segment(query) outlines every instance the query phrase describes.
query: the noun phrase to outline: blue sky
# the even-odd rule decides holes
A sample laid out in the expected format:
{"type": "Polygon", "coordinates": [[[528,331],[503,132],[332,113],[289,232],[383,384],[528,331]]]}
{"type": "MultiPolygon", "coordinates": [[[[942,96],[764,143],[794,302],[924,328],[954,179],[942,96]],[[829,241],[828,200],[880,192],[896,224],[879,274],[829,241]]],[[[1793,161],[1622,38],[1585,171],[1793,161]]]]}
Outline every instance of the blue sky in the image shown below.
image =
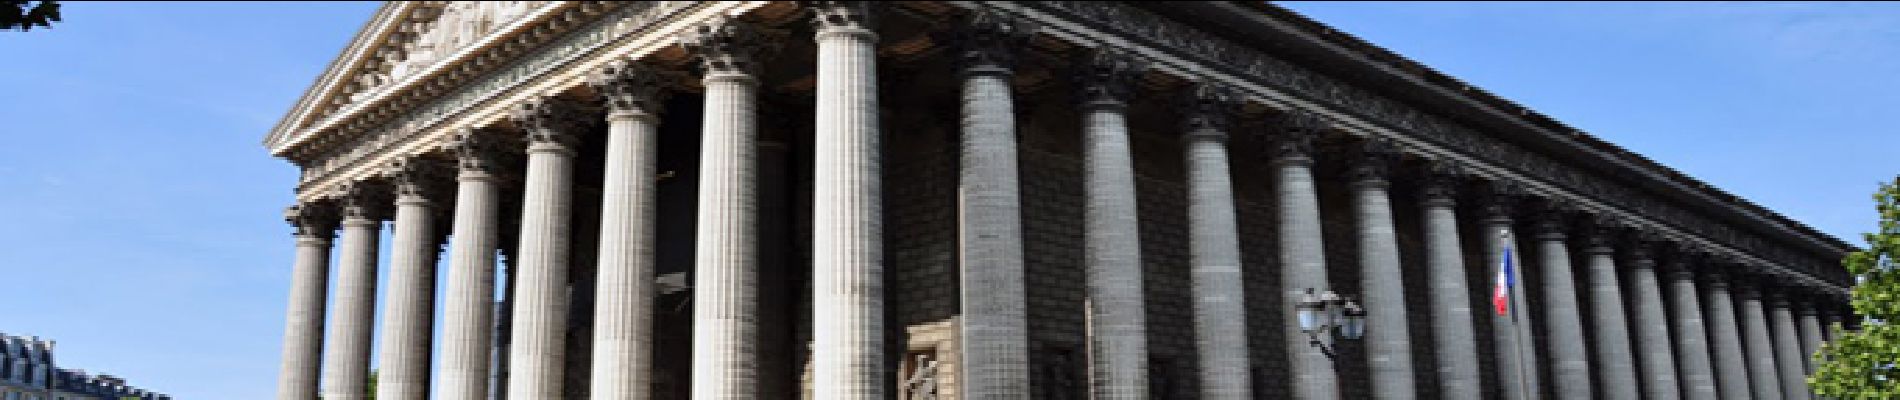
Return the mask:
{"type": "MultiPolygon", "coordinates": [[[[279,214],[291,198],[294,167],[268,156],[258,142],[376,7],[368,3],[73,3],[65,5],[66,21],[52,29],[0,35],[0,185],[0,332],[58,339],[61,364],[127,376],[133,383],[188,399],[261,399],[274,393],[292,243],[279,214]]],[[[1900,5],[1875,4],[1289,3],[1293,8],[1836,235],[1851,238],[1873,226],[1869,195],[1875,184],[1900,172],[1892,112],[1900,105],[1900,5]]]]}

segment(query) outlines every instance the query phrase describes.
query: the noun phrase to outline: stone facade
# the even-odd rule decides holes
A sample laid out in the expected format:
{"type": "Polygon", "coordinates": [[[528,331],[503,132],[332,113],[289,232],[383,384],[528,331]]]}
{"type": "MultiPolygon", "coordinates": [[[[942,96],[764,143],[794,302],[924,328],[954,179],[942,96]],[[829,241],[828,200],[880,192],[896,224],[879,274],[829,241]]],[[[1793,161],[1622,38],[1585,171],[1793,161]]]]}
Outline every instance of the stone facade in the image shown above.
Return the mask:
{"type": "Polygon", "coordinates": [[[391,2],[265,140],[271,152],[303,168],[289,220],[299,235],[280,399],[359,398],[372,336],[383,350],[378,399],[427,399],[429,330],[444,330],[437,394],[458,399],[1142,399],[1361,398],[1706,397],[1733,386],[1799,394],[1800,353],[1820,338],[1819,317],[1843,309],[1848,278],[1834,263],[1849,247],[1792,221],[1281,8],[1254,2],[914,2],[391,2]],[[1326,339],[1322,350],[1292,321],[1292,297],[1307,288],[1332,290],[1366,304],[1372,331],[1365,340],[1326,339]],[[1494,317],[1489,301],[1499,256],[1507,246],[1520,274],[1515,317],[1494,317]],[[384,221],[395,222],[388,275],[361,256],[378,248],[384,221]],[[436,275],[449,276],[445,305],[428,299],[436,275]],[[1717,353],[1747,341],[1745,367],[1717,353]],[[369,333],[370,306],[384,308],[383,332],[369,333]],[[388,276],[389,301],[372,305],[379,276],[388,276]],[[445,324],[426,319],[431,307],[446,307],[445,324]],[[1731,282],[1751,290],[1731,300],[1723,290],[1731,282]],[[340,290],[326,293],[332,268],[340,290]]]}

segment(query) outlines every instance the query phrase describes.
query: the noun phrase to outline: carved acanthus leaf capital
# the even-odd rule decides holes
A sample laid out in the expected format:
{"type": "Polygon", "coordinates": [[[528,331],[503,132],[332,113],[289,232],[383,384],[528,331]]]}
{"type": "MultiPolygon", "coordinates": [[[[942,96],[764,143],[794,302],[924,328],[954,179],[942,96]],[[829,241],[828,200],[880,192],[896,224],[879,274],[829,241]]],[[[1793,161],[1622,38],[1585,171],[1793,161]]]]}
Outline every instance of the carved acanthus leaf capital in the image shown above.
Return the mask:
{"type": "Polygon", "coordinates": [[[1373,137],[1368,137],[1352,144],[1350,148],[1350,162],[1348,170],[1349,181],[1357,185],[1374,184],[1382,186],[1388,182],[1391,166],[1397,162],[1399,155],[1397,146],[1388,139],[1373,137]]]}
{"type": "Polygon", "coordinates": [[[1147,70],[1147,63],[1121,50],[1105,46],[1089,51],[1086,57],[1078,62],[1075,74],[1077,92],[1076,99],[1083,108],[1123,108],[1136,86],[1136,80],[1147,70]]]}
{"type": "Polygon", "coordinates": [[[1228,136],[1227,132],[1240,111],[1240,97],[1237,91],[1229,85],[1213,82],[1204,82],[1196,84],[1184,93],[1180,100],[1180,106],[1184,116],[1183,123],[1183,134],[1189,139],[1207,139],[1224,142],[1228,136]]]}
{"type": "Polygon", "coordinates": [[[756,79],[761,70],[764,59],[776,51],[779,39],[753,24],[727,18],[721,18],[698,25],[688,32],[677,37],[677,42],[695,56],[706,79],[756,79]]]}
{"type": "Polygon", "coordinates": [[[1525,191],[1519,183],[1507,180],[1493,180],[1485,182],[1482,186],[1480,209],[1483,218],[1491,220],[1510,220],[1513,216],[1525,191]]]}
{"type": "Polygon", "coordinates": [[[813,27],[820,37],[831,34],[846,34],[875,36],[873,30],[876,20],[876,8],[880,7],[880,2],[872,1],[802,1],[803,5],[812,12],[813,27]]]}
{"type": "Polygon", "coordinates": [[[1542,206],[1537,209],[1532,222],[1534,234],[1540,239],[1547,240],[1561,240],[1565,238],[1570,225],[1572,212],[1576,209],[1573,205],[1566,201],[1555,199],[1548,199],[1543,202],[1542,206]]]}
{"type": "Polygon", "coordinates": [[[545,144],[554,145],[571,150],[578,144],[580,137],[591,124],[583,105],[574,100],[558,96],[543,96],[543,97],[522,103],[514,111],[511,116],[516,125],[524,130],[531,147],[545,144]]]}
{"type": "Polygon", "coordinates": [[[1426,162],[1422,171],[1423,184],[1421,194],[1428,205],[1439,205],[1448,207],[1455,204],[1459,184],[1465,180],[1467,176],[1465,168],[1460,162],[1449,159],[1433,159],[1426,162]]]}
{"type": "Polygon", "coordinates": [[[1275,163],[1309,164],[1313,161],[1314,151],[1314,143],[1320,134],[1330,128],[1330,121],[1320,115],[1296,109],[1283,112],[1270,123],[1273,132],[1268,141],[1268,154],[1275,163]]]}
{"type": "Polygon", "coordinates": [[[1663,241],[1661,237],[1646,231],[1636,230],[1621,237],[1622,245],[1626,252],[1627,257],[1634,263],[1653,263],[1657,245],[1663,241]]]}
{"type": "Polygon", "coordinates": [[[499,133],[487,128],[464,128],[456,133],[449,146],[457,157],[459,170],[464,173],[478,173],[491,175],[497,173],[503,159],[507,153],[504,149],[503,141],[499,133]]]}
{"type": "Polygon", "coordinates": [[[980,3],[977,9],[955,21],[952,28],[936,36],[947,43],[954,53],[956,66],[964,73],[985,73],[1008,74],[1013,70],[1018,56],[1038,27],[1027,20],[980,3]]]}
{"type": "Polygon", "coordinates": [[[389,219],[394,204],[391,198],[389,187],[385,182],[375,181],[356,181],[342,185],[334,192],[333,197],[339,206],[340,214],[346,224],[354,221],[381,221],[389,219]]]}
{"type": "Polygon", "coordinates": [[[1619,220],[1613,217],[1597,214],[1593,214],[1587,218],[1586,223],[1582,230],[1582,240],[1584,251],[1591,253],[1613,253],[1616,242],[1620,236],[1624,224],[1619,220]]]}
{"type": "Polygon", "coordinates": [[[394,161],[384,169],[384,173],[393,185],[398,202],[417,202],[431,206],[444,201],[452,195],[453,187],[450,169],[440,161],[419,156],[413,156],[394,161]]]}
{"type": "Polygon", "coordinates": [[[320,202],[306,202],[293,205],[287,208],[284,215],[286,222],[292,226],[295,236],[309,238],[317,238],[326,239],[333,238],[338,222],[339,216],[333,204],[319,201],[320,202]]]}
{"type": "Polygon", "coordinates": [[[662,112],[662,103],[665,98],[668,82],[658,70],[640,61],[628,59],[621,59],[612,62],[591,76],[588,83],[604,100],[611,115],[655,116],[662,112]]]}

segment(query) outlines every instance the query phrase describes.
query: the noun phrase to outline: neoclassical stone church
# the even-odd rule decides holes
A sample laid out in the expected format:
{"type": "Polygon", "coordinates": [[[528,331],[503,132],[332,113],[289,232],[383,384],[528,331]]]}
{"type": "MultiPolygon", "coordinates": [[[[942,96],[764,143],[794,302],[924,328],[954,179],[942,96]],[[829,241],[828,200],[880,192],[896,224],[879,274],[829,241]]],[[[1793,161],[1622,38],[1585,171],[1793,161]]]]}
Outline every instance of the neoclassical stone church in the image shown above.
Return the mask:
{"type": "Polygon", "coordinates": [[[268,151],[302,170],[286,218],[296,232],[279,399],[367,399],[373,369],[377,399],[1459,399],[1806,399],[1807,354],[1851,321],[1845,303],[1851,280],[1837,262],[1852,247],[1795,221],[1319,22],[1265,2],[419,1],[385,4],[264,140],[268,151]],[[1493,293],[1505,266],[1513,283],[1501,314],[1493,293]]]}

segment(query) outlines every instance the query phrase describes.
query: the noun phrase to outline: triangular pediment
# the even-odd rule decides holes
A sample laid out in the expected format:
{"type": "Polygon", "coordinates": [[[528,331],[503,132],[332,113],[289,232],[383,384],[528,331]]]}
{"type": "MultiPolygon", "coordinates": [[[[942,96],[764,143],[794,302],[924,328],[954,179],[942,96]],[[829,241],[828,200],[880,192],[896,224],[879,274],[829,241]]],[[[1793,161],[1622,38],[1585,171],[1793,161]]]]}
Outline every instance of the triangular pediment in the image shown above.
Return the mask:
{"type": "Polygon", "coordinates": [[[510,25],[529,19],[538,11],[564,2],[550,1],[417,1],[413,2],[389,2],[381,7],[269,133],[264,144],[274,154],[280,155],[305,138],[299,136],[304,129],[337,113],[351,111],[353,106],[403,86],[435,71],[442,64],[492,35],[497,35],[510,25]]]}

